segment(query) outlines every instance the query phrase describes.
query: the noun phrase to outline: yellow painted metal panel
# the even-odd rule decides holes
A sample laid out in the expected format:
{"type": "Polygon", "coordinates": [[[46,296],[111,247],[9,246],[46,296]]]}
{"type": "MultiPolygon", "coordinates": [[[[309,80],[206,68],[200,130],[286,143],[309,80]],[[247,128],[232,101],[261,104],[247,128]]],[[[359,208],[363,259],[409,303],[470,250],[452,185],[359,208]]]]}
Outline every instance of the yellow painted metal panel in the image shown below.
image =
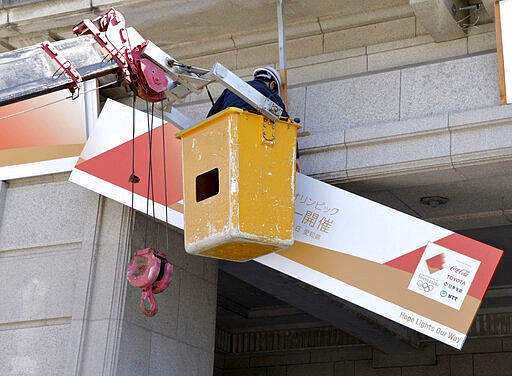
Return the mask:
{"type": "Polygon", "coordinates": [[[238,261],[245,261],[293,245],[293,229],[295,186],[296,131],[299,126],[289,121],[279,121],[274,123],[262,116],[234,108],[229,108],[190,129],[176,135],[183,140],[183,165],[185,220],[185,247],[188,253],[238,261]]]}

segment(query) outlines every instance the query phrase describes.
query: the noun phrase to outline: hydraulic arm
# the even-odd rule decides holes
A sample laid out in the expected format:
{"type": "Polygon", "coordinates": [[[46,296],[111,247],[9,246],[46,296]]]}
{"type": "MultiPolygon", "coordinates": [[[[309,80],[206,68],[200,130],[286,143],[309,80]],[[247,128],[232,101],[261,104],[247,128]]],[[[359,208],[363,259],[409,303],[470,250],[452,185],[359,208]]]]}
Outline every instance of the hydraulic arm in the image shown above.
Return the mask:
{"type": "Polygon", "coordinates": [[[78,95],[83,81],[113,73],[117,75],[118,80],[129,85],[138,96],[151,102],[167,99],[171,104],[184,98],[192,93],[200,93],[204,87],[213,82],[220,83],[241,97],[267,117],[274,121],[279,119],[283,109],[250,86],[218,62],[211,70],[198,68],[180,63],[148,40],[144,39],[133,27],[126,28],[124,17],[112,7],[107,13],[93,20],[85,19],[72,30],[79,37],[50,43],[46,41],[38,45],[0,54],[0,106],[65,88],[69,88],[74,96],[78,95]]]}

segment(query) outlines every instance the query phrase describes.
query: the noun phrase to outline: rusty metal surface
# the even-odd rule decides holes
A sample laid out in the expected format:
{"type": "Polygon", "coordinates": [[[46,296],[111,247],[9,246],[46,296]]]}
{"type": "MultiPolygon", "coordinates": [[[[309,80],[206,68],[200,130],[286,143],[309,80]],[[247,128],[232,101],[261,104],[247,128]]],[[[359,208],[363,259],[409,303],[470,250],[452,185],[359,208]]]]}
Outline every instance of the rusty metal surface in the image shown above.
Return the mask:
{"type": "MultiPolygon", "coordinates": [[[[59,69],[58,65],[44,52],[40,45],[36,45],[0,54],[0,106],[12,103],[69,87],[73,80],[59,69]]],[[[105,53],[90,36],[83,36],[52,43],[55,47],[72,65],[80,74],[84,81],[111,73],[117,69],[117,64],[105,57],[105,53]]]]}

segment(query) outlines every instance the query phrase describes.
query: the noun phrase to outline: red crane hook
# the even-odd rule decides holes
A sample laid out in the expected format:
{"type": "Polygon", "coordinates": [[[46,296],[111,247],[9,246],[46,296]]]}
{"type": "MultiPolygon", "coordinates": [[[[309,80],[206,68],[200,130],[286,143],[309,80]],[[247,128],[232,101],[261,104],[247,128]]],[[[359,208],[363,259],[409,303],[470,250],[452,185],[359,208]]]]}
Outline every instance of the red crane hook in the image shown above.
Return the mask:
{"type": "Polygon", "coordinates": [[[150,248],[146,248],[137,251],[132,259],[128,264],[127,269],[127,278],[130,284],[143,290],[140,301],[140,308],[144,315],[151,317],[157,313],[158,309],[158,305],[153,295],[160,293],[167,289],[172,279],[173,273],[173,265],[169,263],[164,253],[150,248]],[[145,304],[148,300],[148,306],[145,304]]]}

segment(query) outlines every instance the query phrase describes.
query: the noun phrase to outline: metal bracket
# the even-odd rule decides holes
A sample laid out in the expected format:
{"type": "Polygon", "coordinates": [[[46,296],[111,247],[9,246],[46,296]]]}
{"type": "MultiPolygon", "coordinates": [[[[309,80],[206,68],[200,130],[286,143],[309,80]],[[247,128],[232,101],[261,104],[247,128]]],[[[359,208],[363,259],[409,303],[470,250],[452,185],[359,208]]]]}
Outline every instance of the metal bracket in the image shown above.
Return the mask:
{"type": "Polygon", "coordinates": [[[170,98],[171,103],[183,99],[191,93],[198,93],[206,86],[211,83],[216,82],[220,83],[250,104],[265,116],[273,121],[278,121],[283,111],[280,106],[259,92],[218,62],[214,64],[211,71],[181,64],[158,47],[149,41],[142,52],[142,56],[146,57],[162,68],[165,72],[172,80],[171,87],[168,93],[170,98]]]}
{"type": "Polygon", "coordinates": [[[59,66],[74,82],[68,87],[72,94],[72,98],[75,99],[79,96],[80,91],[82,87],[82,78],[78,71],[72,66],[71,62],[61,55],[55,47],[48,41],[43,41],[41,44],[42,49],[49,55],[52,60],[56,62],[59,66]]]}
{"type": "Polygon", "coordinates": [[[81,23],[74,27],[73,32],[78,35],[92,34],[98,44],[108,52],[120,67],[118,75],[128,83],[132,85],[132,89],[136,92],[138,96],[152,102],[159,101],[165,99],[165,94],[168,84],[167,78],[162,70],[152,62],[145,59],[141,58],[141,52],[148,42],[134,29],[125,27],[125,20],[121,13],[110,7],[108,12],[92,21],[88,19],[83,20],[81,23]],[[99,23],[97,27],[95,23],[99,23]]]}
{"type": "Polygon", "coordinates": [[[142,52],[142,56],[146,57],[160,67],[170,77],[171,81],[168,91],[169,102],[173,103],[183,99],[192,93],[199,94],[205,86],[215,80],[204,77],[211,71],[204,69],[198,68],[187,65],[181,64],[172,57],[166,53],[153,43],[148,41],[142,52]]]}
{"type": "Polygon", "coordinates": [[[262,129],[262,142],[268,144],[273,145],[275,141],[276,137],[276,123],[272,122],[265,118],[263,118],[262,129]]]}

